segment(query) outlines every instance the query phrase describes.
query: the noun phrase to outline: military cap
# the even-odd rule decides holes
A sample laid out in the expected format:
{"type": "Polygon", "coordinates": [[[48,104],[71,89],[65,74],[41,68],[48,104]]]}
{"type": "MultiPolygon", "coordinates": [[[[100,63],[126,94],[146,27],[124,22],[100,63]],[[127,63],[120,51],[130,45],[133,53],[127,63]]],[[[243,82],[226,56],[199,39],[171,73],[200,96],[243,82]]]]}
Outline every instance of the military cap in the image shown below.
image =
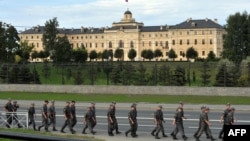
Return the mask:
{"type": "Polygon", "coordinates": [[[161,105],[157,106],[160,108],[163,108],[163,106],[161,105]]]}
{"type": "Polygon", "coordinates": [[[31,103],[31,105],[36,105],[33,103],[31,103]]]}
{"type": "Polygon", "coordinates": [[[113,100],[112,104],[116,104],[115,100],[114,102],[113,100]]]}
{"type": "Polygon", "coordinates": [[[201,108],[202,109],[206,108],[206,106],[204,105],[202,105],[201,108]]]}
{"type": "Polygon", "coordinates": [[[92,101],[91,104],[95,105],[94,101],[93,103],[92,101]]]}
{"type": "Polygon", "coordinates": [[[68,101],[66,101],[66,103],[71,103],[68,101]]]}
{"type": "Polygon", "coordinates": [[[208,107],[206,107],[206,110],[210,110],[210,108],[208,107]]]}
{"type": "Polygon", "coordinates": [[[48,100],[43,101],[46,103],[48,103],[48,100]]]}
{"type": "Polygon", "coordinates": [[[178,101],[180,102],[178,103],[183,105],[183,102],[182,101],[178,101]]]}
{"type": "Polygon", "coordinates": [[[13,100],[13,103],[17,103],[16,99],[14,102],[13,100]]]}
{"type": "Polygon", "coordinates": [[[130,106],[136,107],[137,105],[138,104],[134,103],[130,106]]]}
{"type": "Polygon", "coordinates": [[[228,103],[225,105],[229,106],[232,104],[228,103]]]}
{"type": "Polygon", "coordinates": [[[54,103],[56,101],[52,100],[51,103],[54,103]]]}
{"type": "Polygon", "coordinates": [[[73,103],[75,103],[75,100],[70,101],[73,103]]]}

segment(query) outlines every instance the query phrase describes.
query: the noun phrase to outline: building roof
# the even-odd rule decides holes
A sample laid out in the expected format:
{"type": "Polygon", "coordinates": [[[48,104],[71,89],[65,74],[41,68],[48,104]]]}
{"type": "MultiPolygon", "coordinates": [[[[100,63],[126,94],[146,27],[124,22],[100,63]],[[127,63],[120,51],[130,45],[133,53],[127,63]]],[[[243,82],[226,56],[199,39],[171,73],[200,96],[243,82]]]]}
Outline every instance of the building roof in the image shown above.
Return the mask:
{"type": "MultiPolygon", "coordinates": [[[[135,26],[131,25],[125,26],[117,26],[109,27],[103,28],[105,27],[99,28],[95,28],[91,27],[87,28],[82,27],[77,29],[71,28],[73,29],[65,28],[58,28],[61,35],[62,34],[99,34],[104,33],[105,30],[118,30],[122,28],[123,29],[135,29],[139,28],[141,32],[161,32],[166,31],[170,29],[190,29],[209,28],[216,28],[223,29],[223,26],[222,26],[215,21],[213,21],[209,19],[195,20],[189,19],[179,24],[168,26],[169,25],[159,26],[135,26]]],[[[21,32],[21,34],[43,34],[44,32],[44,26],[38,26],[21,32]]],[[[129,12],[131,11],[127,11],[125,12],[129,12]]]]}
{"type": "Polygon", "coordinates": [[[205,18],[207,19],[197,20],[187,19],[187,20],[179,24],[176,24],[175,27],[177,29],[188,29],[203,28],[223,28],[223,26],[221,26],[221,25],[217,23],[217,20],[213,21],[210,19],[205,18]]]}
{"type": "Polygon", "coordinates": [[[132,16],[132,12],[128,10],[127,11],[126,10],[124,14],[131,14],[132,16]]]}

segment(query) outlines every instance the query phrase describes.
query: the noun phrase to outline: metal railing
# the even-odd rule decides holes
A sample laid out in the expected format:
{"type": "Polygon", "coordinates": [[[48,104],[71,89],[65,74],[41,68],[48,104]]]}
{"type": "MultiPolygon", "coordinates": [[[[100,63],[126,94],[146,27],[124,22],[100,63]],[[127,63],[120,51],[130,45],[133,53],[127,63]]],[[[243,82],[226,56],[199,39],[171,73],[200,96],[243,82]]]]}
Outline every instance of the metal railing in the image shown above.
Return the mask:
{"type": "Polygon", "coordinates": [[[21,126],[25,128],[28,128],[28,124],[29,120],[28,116],[28,112],[4,112],[0,111],[0,127],[3,126],[7,126],[11,128],[18,126],[21,126]]]}

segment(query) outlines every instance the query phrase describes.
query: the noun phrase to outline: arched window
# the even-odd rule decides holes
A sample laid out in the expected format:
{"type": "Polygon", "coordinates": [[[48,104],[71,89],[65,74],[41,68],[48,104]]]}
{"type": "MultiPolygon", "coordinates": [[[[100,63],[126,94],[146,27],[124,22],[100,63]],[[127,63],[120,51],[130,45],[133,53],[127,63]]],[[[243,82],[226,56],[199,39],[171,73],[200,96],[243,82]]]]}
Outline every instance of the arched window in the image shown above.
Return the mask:
{"type": "Polygon", "coordinates": [[[130,47],[133,48],[134,46],[134,44],[132,40],[130,43],[130,47]]]}
{"type": "Polygon", "coordinates": [[[109,41],[109,48],[112,48],[112,43],[113,42],[109,41]]]}
{"type": "Polygon", "coordinates": [[[120,40],[119,43],[119,47],[122,48],[124,47],[124,44],[122,40],[120,40]]]}

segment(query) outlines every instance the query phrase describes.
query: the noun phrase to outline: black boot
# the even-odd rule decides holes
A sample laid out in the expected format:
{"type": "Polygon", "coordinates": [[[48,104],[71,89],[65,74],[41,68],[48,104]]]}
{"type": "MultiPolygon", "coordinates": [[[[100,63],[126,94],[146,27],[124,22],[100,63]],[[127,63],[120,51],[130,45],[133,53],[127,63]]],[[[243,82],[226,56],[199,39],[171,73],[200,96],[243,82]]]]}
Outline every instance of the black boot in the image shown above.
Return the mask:
{"type": "Polygon", "coordinates": [[[57,131],[58,130],[54,127],[53,126],[53,131],[57,131]]]}
{"type": "Polygon", "coordinates": [[[184,135],[181,137],[185,140],[186,140],[188,139],[189,138],[184,135]]]}
{"type": "Polygon", "coordinates": [[[161,138],[157,135],[155,135],[155,139],[159,139],[161,138]]]}
{"type": "Polygon", "coordinates": [[[156,136],[154,134],[156,130],[153,130],[151,133],[152,136],[156,136]]]}

